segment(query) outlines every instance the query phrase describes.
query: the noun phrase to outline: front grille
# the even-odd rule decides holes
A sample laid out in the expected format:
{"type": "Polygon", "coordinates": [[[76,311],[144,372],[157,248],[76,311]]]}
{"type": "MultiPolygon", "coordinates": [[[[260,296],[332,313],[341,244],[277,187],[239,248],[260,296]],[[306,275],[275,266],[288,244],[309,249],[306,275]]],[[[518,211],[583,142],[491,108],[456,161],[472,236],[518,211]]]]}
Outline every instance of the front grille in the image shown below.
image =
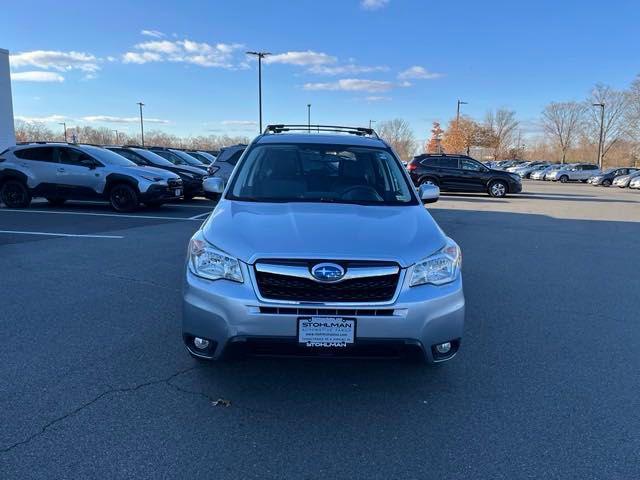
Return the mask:
{"type": "Polygon", "coordinates": [[[182,181],[181,179],[169,179],[168,181],[168,185],[170,188],[174,188],[181,187],[183,182],[182,181]]]}
{"type": "MultiPolygon", "coordinates": [[[[349,279],[334,283],[322,283],[310,279],[257,271],[255,270],[257,285],[261,296],[266,299],[306,302],[383,302],[392,300],[396,291],[400,275],[399,272],[389,275],[349,279]]],[[[350,263],[340,262],[348,271],[350,263]]],[[[319,261],[309,261],[310,265],[320,263],[319,261]]]]}
{"type": "Polygon", "coordinates": [[[263,314],[291,315],[302,316],[321,316],[344,317],[387,316],[394,316],[394,309],[346,309],[324,308],[316,308],[278,307],[263,307],[259,307],[259,312],[263,314]]]}

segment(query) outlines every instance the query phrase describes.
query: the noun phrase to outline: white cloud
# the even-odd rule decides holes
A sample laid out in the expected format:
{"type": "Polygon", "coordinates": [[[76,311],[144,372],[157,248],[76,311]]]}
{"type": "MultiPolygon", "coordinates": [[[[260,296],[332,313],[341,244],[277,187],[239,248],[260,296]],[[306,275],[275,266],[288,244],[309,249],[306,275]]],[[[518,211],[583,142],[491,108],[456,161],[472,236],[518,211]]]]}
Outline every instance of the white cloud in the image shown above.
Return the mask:
{"type": "Polygon", "coordinates": [[[275,63],[288,64],[300,66],[323,65],[336,62],[336,58],[325,53],[312,51],[311,49],[306,51],[291,51],[266,57],[264,61],[267,63],[275,63]]]}
{"type": "Polygon", "coordinates": [[[389,0],[361,0],[360,4],[363,9],[370,10],[376,10],[385,7],[389,2],[389,0]]]}
{"type": "Polygon", "coordinates": [[[67,121],[68,117],[61,115],[54,114],[49,116],[37,117],[24,116],[16,115],[14,119],[21,121],[29,123],[55,123],[67,121]]]}
{"type": "Polygon", "coordinates": [[[307,83],[302,87],[306,90],[318,90],[363,91],[373,93],[389,91],[393,87],[393,83],[388,81],[371,80],[363,79],[341,79],[335,82],[319,83],[307,83]]]}
{"type": "Polygon", "coordinates": [[[340,75],[349,75],[376,72],[384,72],[389,70],[389,68],[385,66],[363,66],[352,63],[342,65],[315,65],[309,68],[307,72],[320,75],[327,75],[331,76],[340,75]]]}
{"type": "Polygon", "coordinates": [[[391,97],[385,96],[368,96],[364,99],[368,102],[374,102],[391,101],[392,99],[391,97]]]}
{"type": "Polygon", "coordinates": [[[229,44],[219,43],[214,45],[185,39],[173,41],[166,40],[142,42],[134,46],[135,51],[126,52],[122,57],[123,63],[133,63],[142,64],[152,62],[175,62],[188,63],[206,67],[237,68],[233,57],[236,51],[242,48],[242,44],[229,44]]]}
{"type": "Polygon", "coordinates": [[[17,82],[56,82],[60,83],[64,81],[64,77],[59,74],[54,72],[38,71],[28,71],[24,72],[11,72],[11,80],[17,82]]]}
{"type": "Polygon", "coordinates": [[[246,120],[225,120],[221,122],[222,125],[231,126],[256,126],[257,122],[256,121],[246,120]]]}
{"type": "MultiPolygon", "coordinates": [[[[94,116],[88,116],[82,117],[82,120],[93,123],[99,122],[106,123],[113,123],[124,124],[137,123],[141,120],[137,116],[133,117],[121,117],[105,115],[96,115],[94,116]]],[[[150,118],[144,117],[144,123],[168,124],[171,123],[167,120],[160,119],[154,118],[150,118]]]]}
{"type": "Polygon", "coordinates": [[[72,70],[78,70],[86,72],[97,72],[101,67],[98,65],[99,59],[90,53],[72,51],[66,52],[60,51],[36,50],[12,54],[10,60],[12,68],[19,68],[27,66],[32,66],[43,69],[50,70],[54,70],[62,72],[72,70]]]}
{"type": "Polygon", "coordinates": [[[142,35],[157,38],[161,38],[165,36],[165,34],[159,31],[155,30],[148,30],[144,29],[139,33],[142,35]]]}
{"type": "Polygon", "coordinates": [[[439,73],[430,72],[423,67],[419,66],[413,66],[397,74],[399,80],[422,79],[434,79],[439,78],[444,75],[439,73]]]}

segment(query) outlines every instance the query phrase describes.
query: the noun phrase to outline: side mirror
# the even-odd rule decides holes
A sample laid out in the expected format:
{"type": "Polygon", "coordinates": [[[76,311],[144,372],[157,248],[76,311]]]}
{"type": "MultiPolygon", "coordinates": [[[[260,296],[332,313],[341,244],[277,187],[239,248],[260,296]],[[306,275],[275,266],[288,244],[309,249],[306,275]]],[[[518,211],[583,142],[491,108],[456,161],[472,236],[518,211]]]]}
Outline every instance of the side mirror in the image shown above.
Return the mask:
{"type": "Polygon", "coordinates": [[[224,190],[224,179],[217,177],[208,177],[203,182],[203,188],[206,193],[221,194],[224,190]]]}
{"type": "Polygon", "coordinates": [[[434,203],[439,199],[440,191],[439,187],[435,185],[429,184],[422,184],[419,188],[419,194],[420,198],[424,204],[429,203],[434,203]]]}

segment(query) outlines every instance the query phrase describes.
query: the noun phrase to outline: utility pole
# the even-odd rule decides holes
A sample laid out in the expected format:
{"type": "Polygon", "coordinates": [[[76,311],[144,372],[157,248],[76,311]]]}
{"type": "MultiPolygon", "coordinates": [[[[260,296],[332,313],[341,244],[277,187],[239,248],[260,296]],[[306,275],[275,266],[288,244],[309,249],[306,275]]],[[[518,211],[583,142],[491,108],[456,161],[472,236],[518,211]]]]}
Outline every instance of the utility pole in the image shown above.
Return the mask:
{"type": "Polygon", "coordinates": [[[262,133],[262,78],[261,69],[262,59],[271,54],[270,52],[260,51],[247,51],[246,54],[255,56],[258,58],[259,84],[259,133],[262,133]]]}
{"type": "Polygon", "coordinates": [[[59,124],[63,126],[64,132],[64,142],[67,143],[67,133],[66,122],[60,122],[59,124]]]}
{"type": "Polygon", "coordinates": [[[118,144],[119,138],[119,134],[118,130],[111,130],[115,133],[115,137],[116,141],[115,143],[118,144]]]}
{"type": "Polygon", "coordinates": [[[307,104],[308,116],[308,131],[310,134],[310,129],[311,121],[310,123],[311,113],[311,104],[307,104]]]}
{"type": "Polygon", "coordinates": [[[369,129],[372,129],[372,124],[377,122],[375,121],[377,120],[371,120],[370,118],[369,123],[369,129]]]}
{"type": "Polygon", "coordinates": [[[460,106],[468,104],[468,102],[459,100],[458,98],[457,103],[457,107],[456,124],[456,128],[458,128],[460,115],[460,106]]]}
{"type": "Polygon", "coordinates": [[[600,169],[602,169],[603,153],[603,133],[604,119],[605,103],[594,103],[593,105],[601,108],[600,127],[599,139],[598,150],[598,165],[600,169]]]}
{"type": "Polygon", "coordinates": [[[141,144],[143,148],[145,146],[144,139],[144,132],[143,115],[142,108],[145,104],[141,102],[138,102],[140,113],[140,117],[141,137],[141,144]]]}

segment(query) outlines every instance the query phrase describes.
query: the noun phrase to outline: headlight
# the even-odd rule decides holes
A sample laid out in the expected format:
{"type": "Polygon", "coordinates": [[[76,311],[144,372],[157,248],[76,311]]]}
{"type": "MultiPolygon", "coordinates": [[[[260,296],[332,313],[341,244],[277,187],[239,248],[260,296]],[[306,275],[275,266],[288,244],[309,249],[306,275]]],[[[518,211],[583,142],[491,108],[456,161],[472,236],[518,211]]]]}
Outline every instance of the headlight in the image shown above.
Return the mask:
{"type": "Polygon", "coordinates": [[[189,267],[192,273],[200,277],[211,280],[226,279],[242,283],[243,279],[239,261],[235,258],[217,249],[206,240],[200,230],[192,238],[189,245],[189,267]]]}
{"type": "Polygon", "coordinates": [[[462,259],[460,247],[451,239],[447,237],[447,243],[441,250],[414,265],[410,285],[411,287],[429,283],[436,285],[440,285],[454,281],[457,278],[460,271],[462,259]]]}

